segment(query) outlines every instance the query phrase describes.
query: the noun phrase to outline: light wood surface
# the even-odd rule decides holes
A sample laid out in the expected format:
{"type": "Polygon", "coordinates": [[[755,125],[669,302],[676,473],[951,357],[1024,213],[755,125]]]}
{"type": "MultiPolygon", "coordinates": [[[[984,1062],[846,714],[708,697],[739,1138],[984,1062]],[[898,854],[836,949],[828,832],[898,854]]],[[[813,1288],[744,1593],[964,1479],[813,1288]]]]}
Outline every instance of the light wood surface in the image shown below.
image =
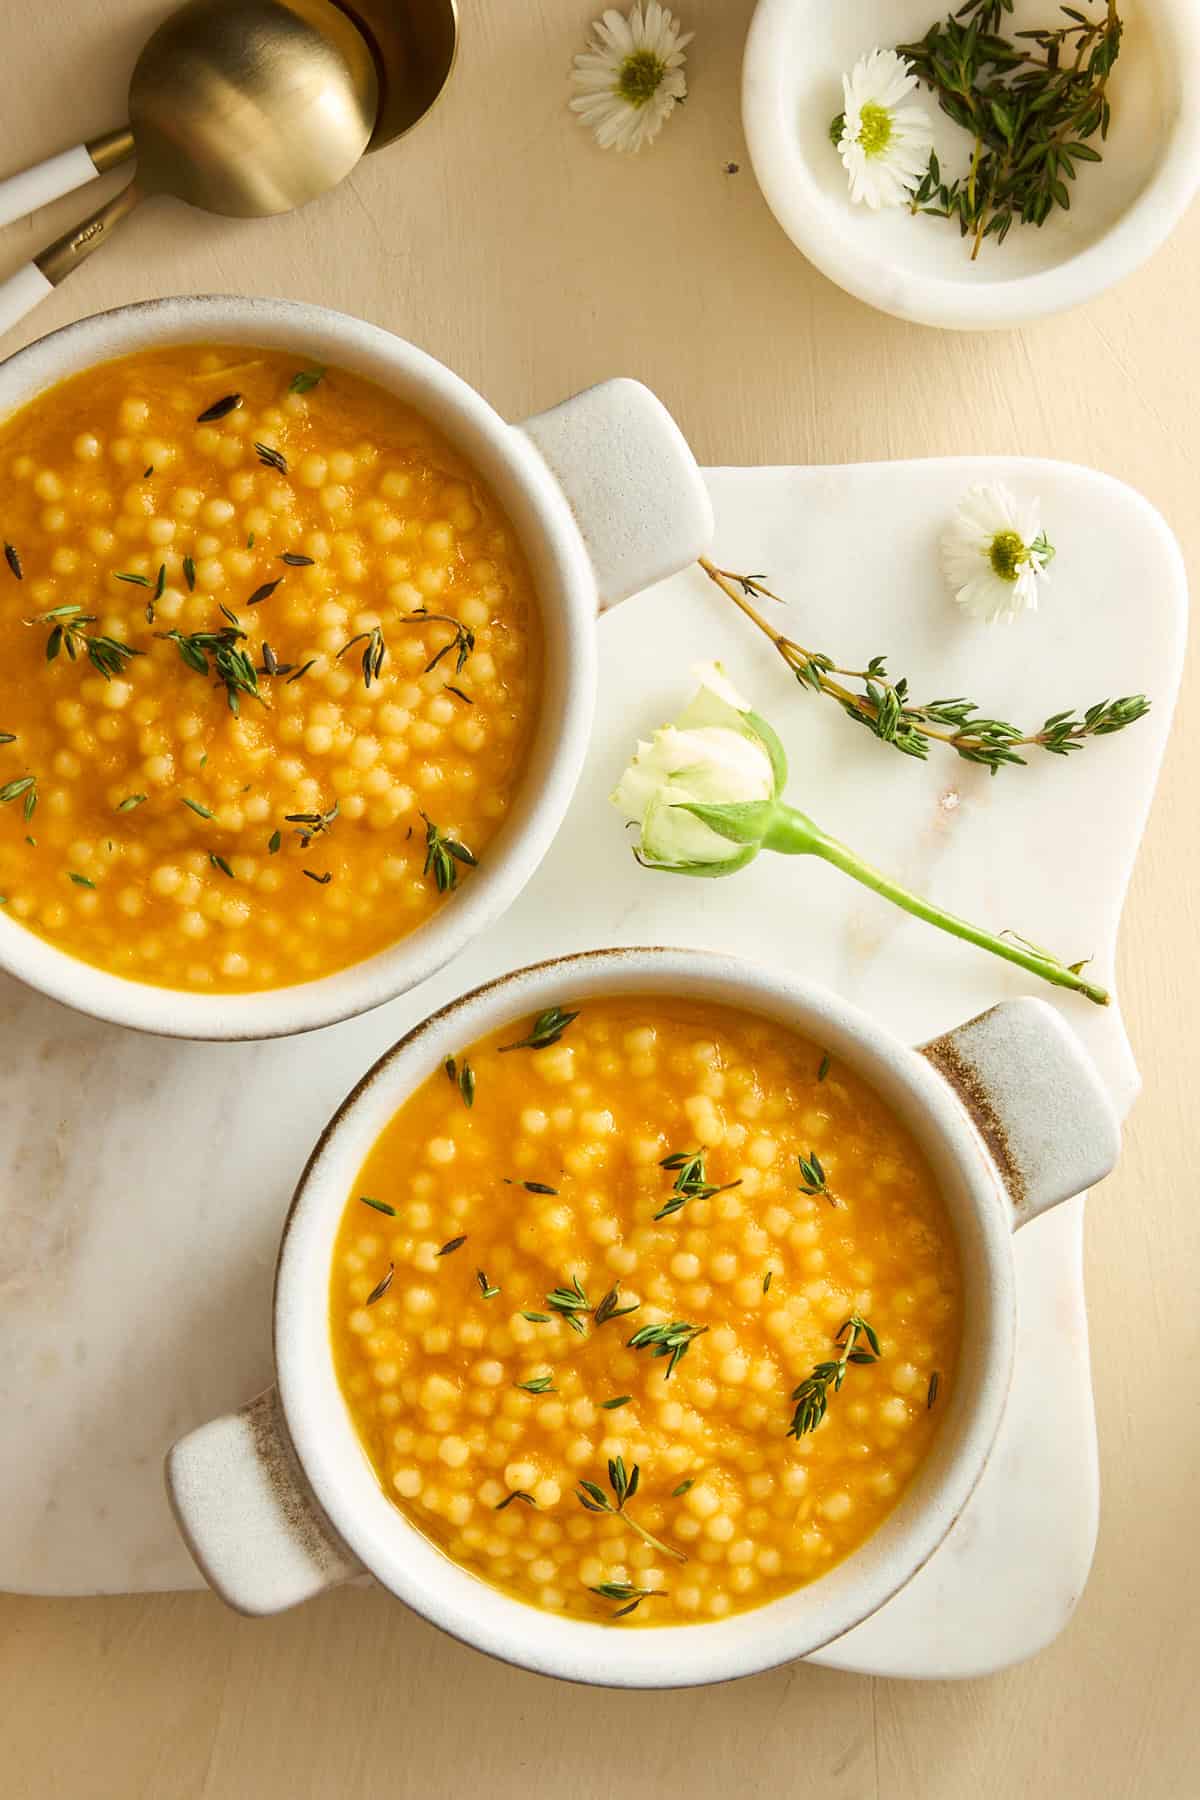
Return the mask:
{"type": "MultiPolygon", "coordinates": [[[[1005,1800],[1017,1796],[1186,1800],[1200,1789],[1200,1591],[1194,1519],[1200,1464],[1196,1051],[1192,1017],[1200,864],[1195,825],[1195,705],[1187,686],[1124,922],[1120,990],[1146,1088],[1128,1127],[1122,1166],[1091,1204],[1087,1264],[1103,1474],[1102,1530],[1092,1579],[1066,1634],[1030,1665],[965,1685],[885,1683],[795,1667],[716,1691],[625,1695],[558,1686],[486,1662],[374,1593],[342,1592],[268,1624],[239,1621],[207,1595],[63,1602],[0,1598],[0,1789],[8,1800],[359,1800],[359,1796],[620,1796],[819,1795],[822,1800],[1005,1800]]],[[[847,299],[808,267],[776,228],[753,183],[739,126],[738,64],[752,0],[682,0],[693,46],[691,99],[651,152],[634,161],[601,155],[565,113],[565,75],[592,12],[591,0],[465,0],[462,62],[443,105],[410,141],[367,163],[345,188],[300,216],[248,225],[208,220],[168,202],[149,207],[0,350],[92,311],[161,293],[219,291],[299,296],[361,314],[423,344],[516,418],[607,374],[635,374],[660,392],[707,463],[836,462],[959,452],[1043,454],[1091,463],[1139,487],[1175,526],[1193,568],[1200,554],[1196,501],[1200,212],[1195,210],[1148,268],[1085,310],[1014,335],[950,336],[900,325],[847,299]]],[[[16,0],[0,11],[5,170],[119,122],[127,69],[160,8],[153,0],[16,0]]],[[[0,234],[0,275],[81,214],[80,195],[0,234]]]]}

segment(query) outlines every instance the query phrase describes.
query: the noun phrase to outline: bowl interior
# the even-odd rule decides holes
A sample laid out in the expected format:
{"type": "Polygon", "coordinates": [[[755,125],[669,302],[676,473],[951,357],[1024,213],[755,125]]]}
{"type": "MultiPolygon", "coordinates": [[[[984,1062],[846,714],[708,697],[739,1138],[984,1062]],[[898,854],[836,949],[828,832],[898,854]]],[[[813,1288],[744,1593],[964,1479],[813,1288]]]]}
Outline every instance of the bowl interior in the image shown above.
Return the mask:
{"type": "Polygon", "coordinates": [[[318,1499],[339,1532],[380,1580],[423,1615],[464,1640],[522,1666],[575,1679],[629,1686],[685,1685],[746,1674],[810,1652],[858,1623],[891,1596],[939,1544],[974,1487],[1002,1413],[1012,1358],[1013,1296],[1009,1226],[993,1174],[956,1101],[920,1057],[889,1040],[834,996],[724,956],[669,950],[620,950],[562,959],[496,981],[437,1013],[383,1057],[339,1110],[302,1177],[284,1235],[276,1286],[275,1335],[279,1388],[290,1433],[318,1499]],[[659,991],[739,1005],[813,1036],[855,1065],[908,1123],[929,1155],[956,1229],[964,1270],[964,1336],[959,1374],[934,1448],[902,1502],[864,1546],[820,1581],[765,1606],[715,1623],[623,1633],[539,1611],[496,1590],[450,1561],[393,1506],[377,1483],[336,1382],[328,1325],[331,1245],[361,1160],[412,1089],[481,1033],[552,1004],[585,1000],[591,994],[659,991]]]}
{"type": "Polygon", "coordinates": [[[175,342],[291,349],[303,360],[338,365],[372,380],[423,412],[465,454],[504,504],[528,559],[542,615],[544,647],[543,696],[528,760],[508,817],[479,867],[440,911],[414,931],[368,959],[314,981],[259,993],[214,995],[187,993],[124,979],[69,956],[0,913],[0,966],[69,1005],[116,1023],[165,1034],[199,1038],[260,1038],[320,1027],[366,1010],[424,981],[509,905],[547,849],[578,777],[594,702],[593,577],[562,494],[526,440],[459,378],[410,344],[368,324],[324,309],[288,302],[205,297],[152,302],[92,318],[52,334],[0,366],[0,419],[61,380],[108,359],[175,342]]]}
{"type": "MultiPolygon", "coordinates": [[[[1002,247],[990,241],[974,263],[955,223],[894,208],[875,213],[850,201],[846,174],[829,138],[830,121],[842,110],[841,75],[870,50],[915,40],[952,7],[929,0],[761,0],[746,55],[745,120],[757,176],[779,221],[812,261],[860,297],[898,314],[944,324],[1002,323],[1020,285],[1061,271],[1112,239],[1160,188],[1135,244],[1109,242],[1092,284],[1097,288],[1125,272],[1167,232],[1199,177],[1193,126],[1183,108],[1187,74],[1200,63],[1200,30],[1186,0],[1122,0],[1123,46],[1111,81],[1112,124],[1100,165],[1081,165],[1068,212],[1056,208],[1043,228],[1015,225],[1002,247]]],[[[941,111],[928,88],[915,95],[933,118],[937,154],[947,177],[968,171],[972,140],[941,111]]],[[[1017,0],[1003,34],[1049,23],[1058,13],[1046,0],[1017,0]]],[[[1090,0],[1089,16],[1100,17],[1099,0],[1090,0]]],[[[1048,293],[1037,310],[1054,309],[1048,293]]]]}

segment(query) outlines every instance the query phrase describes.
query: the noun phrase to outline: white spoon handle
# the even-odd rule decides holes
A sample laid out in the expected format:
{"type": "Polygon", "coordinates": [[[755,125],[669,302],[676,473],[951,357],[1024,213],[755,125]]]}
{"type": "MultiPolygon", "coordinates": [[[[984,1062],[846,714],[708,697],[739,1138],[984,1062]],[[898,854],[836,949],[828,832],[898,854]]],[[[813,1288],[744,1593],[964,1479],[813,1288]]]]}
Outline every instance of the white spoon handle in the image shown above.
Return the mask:
{"type": "Polygon", "coordinates": [[[54,289],[53,285],[32,260],[20,268],[0,285],[0,339],[54,289]]]}
{"type": "Polygon", "coordinates": [[[23,217],[95,179],[99,171],[84,143],[0,181],[0,227],[23,217]]]}

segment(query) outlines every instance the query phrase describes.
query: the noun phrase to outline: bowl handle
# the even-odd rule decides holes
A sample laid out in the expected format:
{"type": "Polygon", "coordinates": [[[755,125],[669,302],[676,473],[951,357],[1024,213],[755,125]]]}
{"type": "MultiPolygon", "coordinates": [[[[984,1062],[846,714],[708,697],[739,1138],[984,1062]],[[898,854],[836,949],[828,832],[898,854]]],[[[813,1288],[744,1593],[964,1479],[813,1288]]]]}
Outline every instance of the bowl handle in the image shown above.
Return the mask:
{"type": "Polygon", "coordinates": [[[237,1412],[211,1421],[179,1440],[166,1456],[166,1489],[178,1526],[201,1573],[223,1600],[242,1613],[258,1616],[278,1613],[362,1572],[362,1566],[339,1538],[320,1509],[299,1466],[285,1426],[276,1390],[271,1388],[237,1412]]]}
{"type": "Polygon", "coordinates": [[[566,497],[594,569],[601,610],[689,566],[711,543],[714,527],[711,502],[701,472],[678,426],[659,400],[638,381],[622,378],[603,382],[515,427],[532,443],[566,497]]]}
{"type": "Polygon", "coordinates": [[[1120,1149],[1120,1123],[1096,1067],[1060,1014],[1041,1000],[1030,997],[1002,1003],[919,1049],[951,1086],[976,1125],[1012,1201],[1014,1228],[1101,1180],[1114,1168],[1120,1149]]]}

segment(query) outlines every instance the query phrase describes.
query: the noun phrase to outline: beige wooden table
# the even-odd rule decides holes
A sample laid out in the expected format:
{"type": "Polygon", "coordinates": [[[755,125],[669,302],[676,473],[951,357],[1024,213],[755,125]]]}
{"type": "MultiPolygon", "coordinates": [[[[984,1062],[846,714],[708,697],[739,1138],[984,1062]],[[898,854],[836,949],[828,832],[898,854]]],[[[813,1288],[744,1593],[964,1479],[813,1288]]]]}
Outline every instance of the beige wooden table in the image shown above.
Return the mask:
{"type": "MultiPolygon", "coordinates": [[[[206,1595],[68,1602],[0,1598],[0,1794],[10,1800],[309,1800],[608,1797],[814,1794],[824,1800],[1190,1799],[1200,1792],[1200,1572],[1195,1521],[1200,1449],[1195,966],[1200,930],[1196,704],[1186,683],[1170,755],[1125,918],[1121,992],[1146,1091],[1129,1124],[1122,1166],[1090,1206],[1087,1268],[1103,1472],[1102,1530],[1091,1584],[1066,1635],[1031,1665],[967,1685],[886,1683],[795,1667],[718,1690],[630,1696],[559,1686],[488,1663],[375,1594],[343,1591],[273,1623],[242,1622],[206,1595]]],[[[1013,335],[951,336],[899,325],[847,299],[800,260],[770,218],[749,171],[737,110],[740,51],[753,0],[681,0],[692,29],[692,98],[651,152],[634,161],[603,156],[565,115],[565,72],[593,11],[592,0],[464,0],[464,53],[447,99],[410,142],[367,164],[345,189],[298,217],[246,226],[208,220],[166,203],[150,208],[27,323],[27,337],[94,310],[159,294],[211,290],[301,297],[364,315],[424,345],[516,418],[607,374],[636,374],[662,394],[705,462],[832,462],[964,452],[1024,452],[1088,462],[1130,481],[1166,514],[1198,572],[1200,210],[1145,271],[1081,312],[1013,335]]],[[[134,50],[162,9],[156,0],[8,0],[0,8],[0,167],[9,168],[117,122],[134,50]]],[[[79,216],[80,196],[0,235],[0,273],[79,216]]]]}

